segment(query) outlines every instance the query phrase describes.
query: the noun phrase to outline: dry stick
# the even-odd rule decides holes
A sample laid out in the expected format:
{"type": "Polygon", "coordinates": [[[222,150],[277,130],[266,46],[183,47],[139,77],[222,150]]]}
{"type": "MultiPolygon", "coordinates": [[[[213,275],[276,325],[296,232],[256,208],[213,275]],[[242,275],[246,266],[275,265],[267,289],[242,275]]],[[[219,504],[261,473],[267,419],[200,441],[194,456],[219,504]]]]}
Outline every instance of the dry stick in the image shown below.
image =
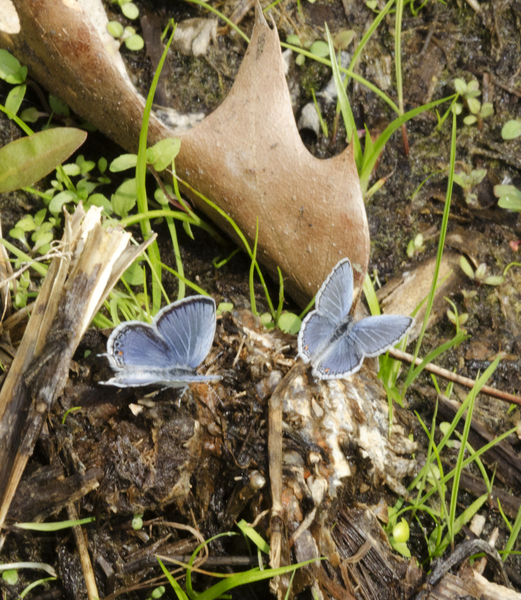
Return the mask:
{"type": "MultiPolygon", "coordinates": [[[[424,369],[434,374],[454,382],[467,388],[472,389],[476,384],[475,380],[455,374],[445,369],[430,363],[424,366],[424,369]]],[[[508,402],[521,405],[521,396],[517,396],[485,385],[481,387],[480,392],[495,398],[508,402]]],[[[388,353],[395,359],[411,364],[414,359],[413,355],[391,348],[388,353]]],[[[415,365],[418,366],[422,363],[422,359],[418,358],[415,361],[415,365]]]]}
{"type": "Polygon", "coordinates": [[[283,515],[282,498],[283,481],[282,476],[282,462],[283,440],[282,428],[283,414],[283,398],[279,385],[272,395],[269,402],[269,425],[268,448],[270,479],[272,500],[271,519],[270,525],[271,529],[270,544],[270,566],[275,569],[280,566],[281,556],[282,534],[282,519],[283,515]]]}
{"type": "MultiPolygon", "coordinates": [[[[99,596],[92,565],[85,536],[86,534],[81,525],[74,525],[72,528],[78,550],[85,581],[88,600],[97,600],[99,596]]],[[[70,520],[77,521],[79,517],[75,507],[73,503],[70,503],[67,508],[68,516],[70,520]]]]}

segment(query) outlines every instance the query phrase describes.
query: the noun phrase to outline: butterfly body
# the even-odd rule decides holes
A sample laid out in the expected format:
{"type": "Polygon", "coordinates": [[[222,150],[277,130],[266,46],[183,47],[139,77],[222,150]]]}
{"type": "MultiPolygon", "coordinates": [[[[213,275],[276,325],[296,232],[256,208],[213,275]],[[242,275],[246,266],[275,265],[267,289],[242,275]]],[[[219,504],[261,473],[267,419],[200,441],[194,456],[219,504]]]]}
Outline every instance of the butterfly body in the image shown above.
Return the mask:
{"type": "Polygon", "coordinates": [[[311,363],[313,375],[320,379],[330,379],[343,378],[355,373],[360,369],[365,357],[373,357],[383,353],[403,338],[412,326],[414,320],[410,317],[394,315],[372,316],[355,323],[350,313],[353,300],[353,277],[351,264],[348,259],[342,259],[334,268],[318,292],[316,298],[316,308],[303,321],[298,340],[299,355],[305,363],[311,363]]]}
{"type": "Polygon", "coordinates": [[[189,383],[218,381],[221,377],[198,375],[197,369],[207,356],[213,342],[216,327],[215,302],[212,298],[201,296],[192,296],[166,306],[158,313],[151,324],[138,321],[128,321],[117,326],[110,336],[107,345],[107,357],[115,373],[114,377],[102,384],[120,387],[135,387],[149,385],[160,385],[164,387],[183,387],[189,383]]]}

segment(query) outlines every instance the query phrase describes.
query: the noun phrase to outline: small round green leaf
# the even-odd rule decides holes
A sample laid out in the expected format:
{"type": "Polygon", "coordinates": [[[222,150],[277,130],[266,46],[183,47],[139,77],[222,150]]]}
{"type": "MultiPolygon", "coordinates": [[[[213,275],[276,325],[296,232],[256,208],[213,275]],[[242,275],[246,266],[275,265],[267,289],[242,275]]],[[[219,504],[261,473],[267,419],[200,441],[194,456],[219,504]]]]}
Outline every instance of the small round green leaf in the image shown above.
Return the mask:
{"type": "Polygon", "coordinates": [[[486,118],[492,115],[494,112],[493,104],[489,102],[487,102],[482,105],[480,112],[480,115],[482,118],[486,118]]]}
{"type": "Polygon", "coordinates": [[[295,46],[302,47],[302,44],[298,35],[293,34],[288,36],[287,35],[286,42],[291,45],[295,46]]]}
{"type": "Polygon", "coordinates": [[[112,172],[120,172],[128,169],[135,168],[137,163],[137,155],[133,154],[123,154],[112,161],[108,169],[112,172]]]}
{"type": "Polygon", "coordinates": [[[35,123],[38,119],[40,115],[38,109],[35,107],[31,107],[22,111],[19,116],[24,122],[29,123],[35,123]]]}
{"type": "Polygon", "coordinates": [[[113,211],[112,205],[108,198],[106,198],[101,192],[96,194],[92,194],[84,204],[85,209],[88,209],[91,205],[102,207],[107,214],[112,215],[113,211]]]}
{"type": "Polygon", "coordinates": [[[406,520],[402,518],[400,522],[395,525],[392,532],[394,538],[397,543],[404,543],[408,541],[410,536],[410,531],[409,526],[406,520]]]}
{"type": "Polygon", "coordinates": [[[26,85],[24,83],[23,85],[19,85],[14,88],[10,90],[6,100],[5,107],[14,114],[16,115],[25,96],[26,89],[26,85]]]}
{"type": "Polygon", "coordinates": [[[180,138],[166,138],[158,142],[147,151],[147,158],[153,165],[156,171],[160,172],[171,166],[173,161],[179,152],[181,144],[180,138]]]}
{"type": "Polygon", "coordinates": [[[508,140],[514,139],[521,136],[521,120],[511,120],[507,121],[503,127],[501,133],[503,139],[508,140]]]}
{"type": "Polygon", "coordinates": [[[129,19],[132,20],[136,19],[139,15],[139,10],[137,6],[131,2],[130,2],[121,6],[122,13],[129,19]]]}
{"type": "Polygon", "coordinates": [[[285,312],[280,315],[277,325],[283,332],[292,334],[296,334],[300,329],[302,323],[300,318],[296,314],[285,312]]]}
{"type": "Polygon", "coordinates": [[[19,227],[14,227],[9,231],[9,235],[14,239],[19,241],[24,246],[29,249],[29,246],[25,237],[25,233],[23,229],[19,227]]]}
{"type": "Polygon", "coordinates": [[[124,29],[122,24],[117,21],[110,21],[107,25],[107,30],[114,38],[118,38],[122,36],[123,34],[124,29]]]}
{"type": "Polygon", "coordinates": [[[39,251],[43,255],[48,251],[50,247],[50,243],[53,239],[53,235],[52,232],[47,232],[40,236],[33,247],[33,251],[39,251]]]}
{"type": "Polygon", "coordinates": [[[134,34],[127,39],[125,41],[125,45],[129,50],[133,51],[137,51],[141,50],[144,46],[144,42],[143,38],[139,35],[138,34],[134,34]]]}
{"type": "Polygon", "coordinates": [[[460,266],[464,272],[469,278],[474,279],[474,271],[468,261],[464,256],[460,256],[460,266]]]}
{"type": "Polygon", "coordinates": [[[327,43],[321,40],[318,40],[313,43],[309,49],[310,52],[315,55],[321,57],[329,57],[329,47],[327,43]]]}
{"type": "Polygon", "coordinates": [[[159,586],[153,590],[151,594],[151,598],[154,600],[161,598],[164,594],[166,590],[165,586],[159,586]]]}
{"type": "Polygon", "coordinates": [[[467,101],[469,109],[473,114],[478,114],[478,111],[479,113],[481,107],[481,103],[475,98],[468,98],[467,101]]]}
{"type": "Polygon", "coordinates": [[[226,312],[231,312],[235,306],[231,303],[227,302],[220,302],[217,308],[217,315],[221,315],[226,312]]]}
{"type": "Polygon", "coordinates": [[[70,163],[63,165],[63,169],[65,173],[69,176],[77,176],[79,175],[81,171],[80,166],[75,163],[70,163]]]}
{"type": "Polygon", "coordinates": [[[15,585],[18,581],[18,573],[16,569],[6,569],[2,574],[2,579],[9,585],[15,585]]]}
{"type": "MultiPolygon", "coordinates": [[[[0,78],[5,80],[7,83],[16,85],[24,82],[26,77],[22,76],[24,72],[20,63],[14,56],[4,49],[0,49],[0,78]]],[[[25,74],[27,73],[27,69],[25,69],[25,74]]]]}
{"type": "Polygon", "coordinates": [[[521,211],[521,198],[514,196],[509,195],[505,195],[500,198],[498,202],[498,206],[504,209],[517,212],[521,211]]]}
{"type": "Polygon", "coordinates": [[[483,281],[484,284],[492,286],[498,286],[503,284],[505,280],[505,278],[501,276],[488,276],[490,277],[486,277],[483,281]]]}
{"type": "Polygon", "coordinates": [[[49,94],[49,104],[51,108],[54,113],[63,117],[67,117],[70,116],[70,110],[68,105],[64,101],[59,98],[49,94]]]}
{"type": "Polygon", "coordinates": [[[259,318],[262,325],[266,326],[271,323],[272,323],[272,315],[268,312],[267,312],[260,315],[259,318]]]}
{"type": "Polygon", "coordinates": [[[458,94],[463,95],[467,92],[467,86],[466,81],[460,78],[456,78],[454,81],[454,85],[455,89],[458,94]]]}
{"type": "Polygon", "coordinates": [[[72,191],[66,190],[56,195],[51,201],[49,205],[49,210],[52,214],[56,216],[60,214],[62,210],[62,206],[67,203],[70,202],[76,198],[76,195],[72,191]]]}
{"type": "Polygon", "coordinates": [[[127,284],[135,286],[142,285],[144,281],[144,269],[140,266],[139,262],[134,263],[124,272],[122,277],[127,284]]]}
{"type": "Polygon", "coordinates": [[[116,193],[112,195],[111,202],[115,214],[123,218],[127,216],[130,211],[135,205],[137,201],[136,180],[133,178],[126,181],[117,189],[116,193]]]}

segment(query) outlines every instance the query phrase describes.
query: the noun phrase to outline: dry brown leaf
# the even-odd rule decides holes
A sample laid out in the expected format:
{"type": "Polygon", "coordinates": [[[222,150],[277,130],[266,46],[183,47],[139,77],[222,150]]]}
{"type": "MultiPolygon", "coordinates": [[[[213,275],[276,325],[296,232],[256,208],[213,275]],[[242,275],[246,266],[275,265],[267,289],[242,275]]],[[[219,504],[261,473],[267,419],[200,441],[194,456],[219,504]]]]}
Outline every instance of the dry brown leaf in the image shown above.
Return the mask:
{"type": "MultiPolygon", "coordinates": [[[[267,25],[261,10],[257,7],[257,20],[252,39],[231,92],[219,108],[193,129],[178,134],[182,143],[176,166],[179,174],[192,186],[210,199],[233,219],[251,243],[254,239],[257,217],[259,221],[258,259],[273,273],[280,267],[286,280],[286,289],[302,305],[307,303],[340,258],[349,256],[354,268],[356,293],[361,291],[369,257],[369,236],[365,209],[352,153],[349,149],[331,160],[319,160],[310,155],[301,140],[295,123],[283,70],[278,33],[267,25]]],[[[120,55],[111,55],[105,42],[90,20],[98,1],[82,0],[82,4],[49,0],[29,3],[24,0],[13,0],[22,26],[19,35],[0,34],[0,45],[10,48],[19,59],[47,89],[67,102],[71,108],[129,151],[136,150],[144,101],[133,88],[128,77],[116,65],[120,55]]],[[[177,134],[152,117],[149,132],[149,144],[177,134]]],[[[194,195],[193,201],[232,236],[231,227],[194,195]]]]}

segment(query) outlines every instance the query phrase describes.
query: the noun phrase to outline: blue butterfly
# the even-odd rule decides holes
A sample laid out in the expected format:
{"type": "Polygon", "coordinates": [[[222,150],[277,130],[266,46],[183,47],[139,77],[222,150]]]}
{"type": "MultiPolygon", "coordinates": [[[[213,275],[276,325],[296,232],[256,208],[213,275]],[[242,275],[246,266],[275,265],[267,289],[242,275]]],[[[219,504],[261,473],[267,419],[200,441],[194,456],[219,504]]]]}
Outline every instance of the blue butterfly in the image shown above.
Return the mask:
{"type": "Polygon", "coordinates": [[[196,370],[204,360],[211,349],[216,329],[216,308],[214,299],[203,296],[191,296],[168,305],[158,312],[151,325],[137,320],[125,322],[116,327],[111,334],[107,343],[107,356],[111,366],[116,373],[114,377],[102,383],[119,387],[133,387],[151,385],[160,385],[166,387],[181,387],[194,382],[217,382],[221,377],[199,375],[196,370]]]}
{"type": "Polygon", "coordinates": [[[385,352],[402,339],[414,324],[414,318],[394,315],[374,316],[365,318],[355,323],[350,313],[353,300],[353,274],[350,261],[345,257],[336,265],[319,290],[315,300],[316,309],[308,314],[302,324],[298,339],[298,352],[304,363],[311,363],[313,376],[320,379],[335,379],[344,378],[357,372],[361,367],[365,357],[375,357],[385,352]]]}

